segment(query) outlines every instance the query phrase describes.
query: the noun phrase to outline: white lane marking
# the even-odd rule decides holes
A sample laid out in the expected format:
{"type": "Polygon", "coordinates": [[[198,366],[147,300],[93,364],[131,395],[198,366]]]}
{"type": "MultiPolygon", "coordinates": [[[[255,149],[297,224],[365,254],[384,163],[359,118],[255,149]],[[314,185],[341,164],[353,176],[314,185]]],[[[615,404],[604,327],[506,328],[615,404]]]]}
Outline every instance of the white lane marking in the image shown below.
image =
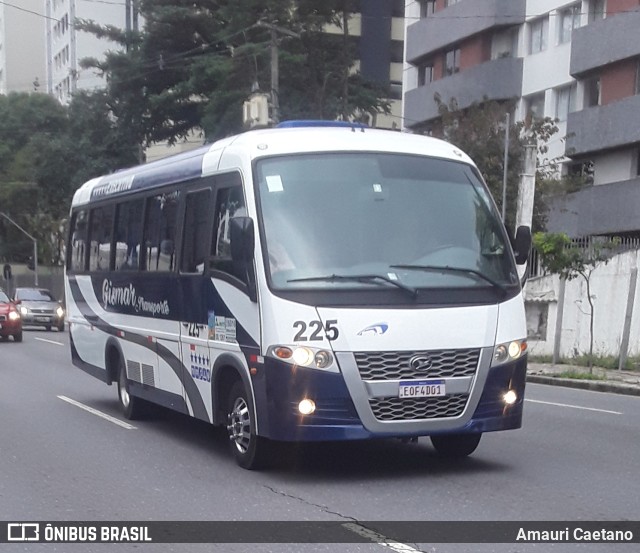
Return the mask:
{"type": "Polygon", "coordinates": [[[57,345],[63,346],[66,344],[56,341],[47,339],[36,337],[34,337],[34,339],[40,341],[57,345]]]}
{"type": "Polygon", "coordinates": [[[136,429],[136,427],[100,411],[76,401],[65,396],[56,396],[60,399],[66,402],[76,406],[93,414],[98,416],[123,428],[128,429],[136,429]]]}
{"type": "Polygon", "coordinates": [[[525,401],[535,403],[564,407],[591,411],[604,413],[618,415],[622,415],[622,412],[601,409],[579,406],[567,404],[550,402],[544,401],[536,400],[525,398],[525,401]]]}
{"type": "Polygon", "coordinates": [[[398,553],[422,553],[418,549],[406,544],[392,540],[381,534],[356,523],[344,523],[343,527],[371,541],[398,553]]]}

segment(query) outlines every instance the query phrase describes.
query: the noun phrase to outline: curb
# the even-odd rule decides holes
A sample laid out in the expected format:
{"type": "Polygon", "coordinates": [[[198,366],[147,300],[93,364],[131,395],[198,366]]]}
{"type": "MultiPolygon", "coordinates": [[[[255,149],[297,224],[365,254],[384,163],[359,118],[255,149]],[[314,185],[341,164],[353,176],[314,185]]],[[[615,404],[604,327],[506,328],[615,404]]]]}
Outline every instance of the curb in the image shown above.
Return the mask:
{"type": "Polygon", "coordinates": [[[605,381],[598,381],[582,380],[539,375],[527,375],[526,382],[575,388],[593,391],[605,392],[636,396],[640,396],[640,388],[622,383],[605,381]]]}

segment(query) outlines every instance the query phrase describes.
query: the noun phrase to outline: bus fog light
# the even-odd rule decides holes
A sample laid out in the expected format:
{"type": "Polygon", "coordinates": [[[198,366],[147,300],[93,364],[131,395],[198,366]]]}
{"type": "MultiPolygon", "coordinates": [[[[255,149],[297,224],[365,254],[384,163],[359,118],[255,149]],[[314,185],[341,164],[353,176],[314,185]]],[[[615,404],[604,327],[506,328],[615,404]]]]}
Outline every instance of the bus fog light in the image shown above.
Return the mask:
{"type": "Polygon", "coordinates": [[[316,407],[315,402],[306,398],[299,402],[298,408],[299,412],[303,415],[310,415],[315,411],[316,407]]]}
{"type": "Polygon", "coordinates": [[[292,358],[295,364],[302,366],[307,366],[311,365],[314,359],[314,353],[308,348],[302,347],[294,349],[292,358]]]}
{"type": "Polygon", "coordinates": [[[509,390],[509,391],[505,393],[503,397],[503,401],[508,405],[512,405],[518,400],[517,395],[515,391],[513,390],[509,390]]]}

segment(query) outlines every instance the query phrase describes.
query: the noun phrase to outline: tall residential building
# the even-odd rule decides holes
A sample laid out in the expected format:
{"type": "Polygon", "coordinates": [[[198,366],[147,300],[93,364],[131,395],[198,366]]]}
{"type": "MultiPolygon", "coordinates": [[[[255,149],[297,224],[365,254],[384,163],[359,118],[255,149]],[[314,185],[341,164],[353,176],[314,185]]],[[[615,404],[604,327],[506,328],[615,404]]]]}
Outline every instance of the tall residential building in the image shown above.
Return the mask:
{"type": "MultiPolygon", "coordinates": [[[[405,22],[404,24],[405,0],[360,0],[357,10],[348,21],[348,31],[350,36],[357,37],[358,43],[358,59],[355,67],[365,79],[376,83],[390,90],[389,98],[391,113],[378,115],[368,123],[379,128],[400,129],[402,125],[402,83],[405,22]]],[[[338,34],[343,33],[343,29],[333,26],[327,28],[327,32],[338,34]]]]}
{"type": "Polygon", "coordinates": [[[0,94],[6,94],[10,92],[31,92],[36,91],[45,92],[46,77],[45,70],[45,41],[44,37],[45,19],[42,13],[42,0],[20,0],[20,2],[0,3],[0,94]]]}
{"type": "Polygon", "coordinates": [[[439,119],[435,94],[446,102],[455,97],[461,109],[483,100],[516,100],[515,118],[522,121],[528,114],[558,118],[560,131],[550,142],[548,157],[564,159],[563,172],[589,171],[595,185],[569,196],[557,203],[551,213],[548,230],[563,230],[573,235],[640,233],[640,198],[638,152],[640,141],[640,39],[640,0],[406,0],[406,48],[404,79],[404,128],[427,131],[439,119]]]}
{"type": "Polygon", "coordinates": [[[92,34],[76,30],[74,26],[75,19],[92,20],[101,25],[111,25],[121,29],[137,28],[137,0],[124,0],[116,2],[88,2],[84,0],[44,0],[46,20],[46,91],[64,104],[70,100],[70,95],[78,90],[93,90],[104,86],[103,78],[92,70],[80,68],[80,59],[91,57],[102,59],[106,51],[121,47],[105,39],[100,39],[92,34]]]}

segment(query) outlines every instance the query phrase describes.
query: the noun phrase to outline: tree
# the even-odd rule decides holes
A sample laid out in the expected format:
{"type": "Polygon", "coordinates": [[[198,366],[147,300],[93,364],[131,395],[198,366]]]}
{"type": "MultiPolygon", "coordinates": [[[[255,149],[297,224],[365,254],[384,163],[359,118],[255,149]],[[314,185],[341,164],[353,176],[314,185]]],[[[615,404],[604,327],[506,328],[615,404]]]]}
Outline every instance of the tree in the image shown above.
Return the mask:
{"type": "MultiPolygon", "coordinates": [[[[66,220],[73,192],[88,179],[137,162],[138,146],[127,133],[115,125],[104,93],[99,92],[92,94],[78,94],[68,106],[63,106],[50,96],[42,94],[10,94],[0,98],[0,209],[8,214],[38,240],[39,259],[46,263],[61,264],[66,220]]],[[[24,261],[31,253],[31,243],[18,231],[0,220],[0,256],[7,260],[24,261]]]]}
{"type": "Polygon", "coordinates": [[[593,367],[594,321],[594,308],[593,297],[591,293],[591,277],[593,272],[597,267],[608,263],[610,256],[610,249],[616,245],[614,241],[592,237],[586,247],[581,247],[574,245],[568,235],[561,233],[543,233],[539,232],[534,234],[533,241],[534,246],[538,252],[540,262],[544,269],[550,273],[559,275],[561,279],[571,280],[580,277],[584,279],[586,286],[586,294],[589,307],[589,316],[590,320],[589,331],[590,340],[589,345],[588,365],[591,374],[593,367]]]}
{"type": "MultiPolygon", "coordinates": [[[[430,131],[435,136],[443,138],[458,146],[476,162],[499,208],[501,208],[503,182],[506,114],[512,112],[514,102],[501,102],[485,100],[464,109],[459,108],[455,99],[446,104],[436,97],[440,116],[439,120],[430,131]]],[[[508,160],[506,223],[510,228],[514,228],[518,193],[518,186],[524,158],[524,152],[526,144],[535,144],[538,149],[539,166],[536,175],[536,189],[534,211],[533,229],[540,231],[545,228],[547,206],[546,202],[550,192],[554,187],[558,165],[557,160],[549,160],[545,158],[548,150],[546,144],[559,130],[554,119],[548,118],[537,118],[522,122],[514,122],[510,124],[508,160]]]]}
{"type": "Polygon", "coordinates": [[[107,92],[114,117],[120,126],[128,128],[142,145],[167,139],[170,143],[185,138],[193,130],[202,129],[208,141],[243,130],[241,105],[257,87],[269,93],[270,85],[272,28],[276,26],[289,32],[277,35],[280,62],[279,101],[282,118],[317,118],[356,117],[363,113],[388,112],[387,91],[365,80],[352,70],[357,52],[352,38],[325,32],[328,24],[344,27],[355,0],[330,0],[323,2],[308,0],[141,0],[140,9],[146,24],[144,32],[125,32],[112,27],[102,27],[90,21],[77,21],[77,28],[111,40],[121,46],[121,51],[110,51],[103,60],[85,59],[81,65],[100,71],[107,79],[107,92]]]}

